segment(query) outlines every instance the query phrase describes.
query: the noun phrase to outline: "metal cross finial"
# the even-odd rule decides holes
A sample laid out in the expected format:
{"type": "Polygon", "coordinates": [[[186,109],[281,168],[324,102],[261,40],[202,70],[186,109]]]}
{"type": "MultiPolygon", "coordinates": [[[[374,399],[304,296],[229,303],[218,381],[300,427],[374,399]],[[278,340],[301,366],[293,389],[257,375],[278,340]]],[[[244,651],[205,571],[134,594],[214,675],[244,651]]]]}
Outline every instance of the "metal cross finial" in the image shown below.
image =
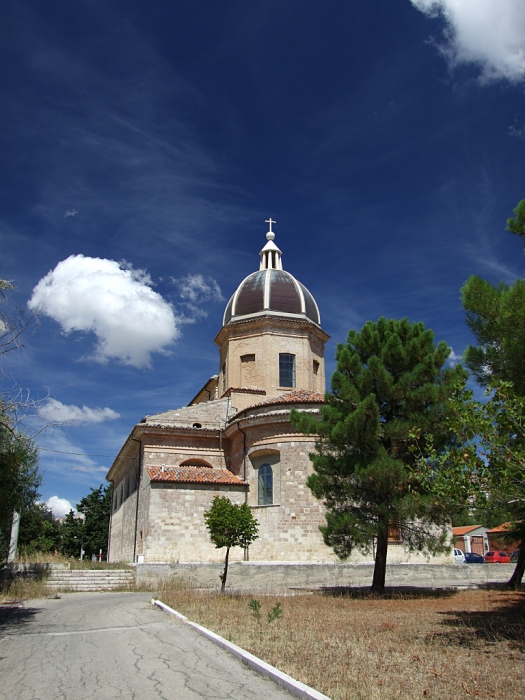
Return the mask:
{"type": "Polygon", "coordinates": [[[277,222],[270,218],[269,220],[265,220],[265,223],[269,223],[269,232],[272,232],[272,224],[274,224],[277,222]]]}

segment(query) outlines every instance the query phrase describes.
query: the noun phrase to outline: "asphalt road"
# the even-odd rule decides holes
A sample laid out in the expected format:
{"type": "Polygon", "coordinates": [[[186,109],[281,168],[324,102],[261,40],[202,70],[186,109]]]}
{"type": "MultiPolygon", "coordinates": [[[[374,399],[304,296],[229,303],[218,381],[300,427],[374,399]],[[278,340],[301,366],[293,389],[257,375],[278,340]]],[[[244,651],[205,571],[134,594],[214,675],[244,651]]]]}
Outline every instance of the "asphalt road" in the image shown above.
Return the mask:
{"type": "Polygon", "coordinates": [[[0,613],[0,697],[12,700],[92,700],[120,699],[133,700],[195,700],[199,698],[242,700],[262,699],[290,700],[291,696],[272,682],[265,679],[179,621],[148,604],[151,597],[143,593],[77,593],[64,595],[59,599],[42,599],[27,602],[22,608],[1,608],[0,613]]]}

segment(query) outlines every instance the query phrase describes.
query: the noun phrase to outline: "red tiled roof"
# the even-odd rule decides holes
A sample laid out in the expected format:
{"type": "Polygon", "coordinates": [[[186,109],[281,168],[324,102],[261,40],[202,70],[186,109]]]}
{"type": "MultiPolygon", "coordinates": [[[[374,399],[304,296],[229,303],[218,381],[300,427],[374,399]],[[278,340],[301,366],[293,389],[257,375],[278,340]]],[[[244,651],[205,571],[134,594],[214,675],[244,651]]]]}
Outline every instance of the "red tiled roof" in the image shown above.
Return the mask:
{"type": "Polygon", "coordinates": [[[488,534],[500,532],[506,532],[511,528],[512,524],[511,522],[507,522],[505,523],[504,523],[499,526],[495,527],[488,531],[488,534]]]}
{"type": "Polygon", "coordinates": [[[471,525],[467,526],[463,526],[453,527],[452,530],[452,534],[455,535],[464,535],[472,531],[482,527],[481,525],[471,525]]]}
{"type": "Polygon", "coordinates": [[[268,399],[249,408],[254,408],[267,405],[301,403],[320,403],[324,402],[324,398],[323,394],[307,390],[299,390],[297,391],[287,392],[279,396],[268,399]]]}
{"type": "Polygon", "coordinates": [[[146,466],[150,481],[159,482],[199,483],[218,484],[245,485],[245,482],[227,469],[219,469],[207,467],[189,466],[179,467],[168,466],[164,467],[164,472],[160,466],[146,466]]]}

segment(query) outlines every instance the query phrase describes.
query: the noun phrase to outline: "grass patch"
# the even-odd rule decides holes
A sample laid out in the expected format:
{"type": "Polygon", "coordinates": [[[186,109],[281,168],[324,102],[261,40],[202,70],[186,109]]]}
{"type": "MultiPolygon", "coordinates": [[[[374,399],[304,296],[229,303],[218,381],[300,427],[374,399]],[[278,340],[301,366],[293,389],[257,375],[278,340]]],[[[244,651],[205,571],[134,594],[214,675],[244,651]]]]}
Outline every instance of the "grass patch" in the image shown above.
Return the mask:
{"type": "Polygon", "coordinates": [[[53,595],[55,591],[52,591],[47,587],[45,578],[41,577],[28,577],[17,576],[13,580],[4,582],[0,587],[0,602],[2,604],[30,599],[34,599],[53,595]]]}
{"type": "Polygon", "coordinates": [[[446,595],[401,593],[379,598],[364,594],[335,595],[336,591],[292,596],[223,595],[193,590],[180,581],[161,584],[157,596],[165,603],[285,672],[336,700],[374,700],[384,698],[454,700],[465,697],[522,700],[525,684],[525,592],[509,592],[502,590],[469,590],[446,595]]]}

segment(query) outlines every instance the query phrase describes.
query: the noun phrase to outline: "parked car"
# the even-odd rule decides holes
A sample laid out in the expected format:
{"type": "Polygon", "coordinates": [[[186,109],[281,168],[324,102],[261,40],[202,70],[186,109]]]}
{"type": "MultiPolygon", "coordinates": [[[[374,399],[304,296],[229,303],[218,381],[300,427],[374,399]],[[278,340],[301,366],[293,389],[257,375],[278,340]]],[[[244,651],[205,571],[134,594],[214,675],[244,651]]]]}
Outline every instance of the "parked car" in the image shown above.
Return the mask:
{"type": "Polygon", "coordinates": [[[454,560],[456,564],[461,564],[465,562],[465,556],[461,549],[455,548],[454,549],[454,560]]]}
{"type": "Polygon", "coordinates": [[[511,559],[508,552],[502,551],[496,551],[492,552],[488,551],[485,556],[485,563],[511,563],[511,559]]]}
{"type": "Polygon", "coordinates": [[[517,563],[520,551],[521,550],[514,550],[511,555],[511,562],[513,563],[517,563]]]}
{"type": "Polygon", "coordinates": [[[483,564],[485,561],[484,556],[476,553],[465,553],[464,558],[465,556],[465,562],[468,563],[478,563],[483,564]]]}

